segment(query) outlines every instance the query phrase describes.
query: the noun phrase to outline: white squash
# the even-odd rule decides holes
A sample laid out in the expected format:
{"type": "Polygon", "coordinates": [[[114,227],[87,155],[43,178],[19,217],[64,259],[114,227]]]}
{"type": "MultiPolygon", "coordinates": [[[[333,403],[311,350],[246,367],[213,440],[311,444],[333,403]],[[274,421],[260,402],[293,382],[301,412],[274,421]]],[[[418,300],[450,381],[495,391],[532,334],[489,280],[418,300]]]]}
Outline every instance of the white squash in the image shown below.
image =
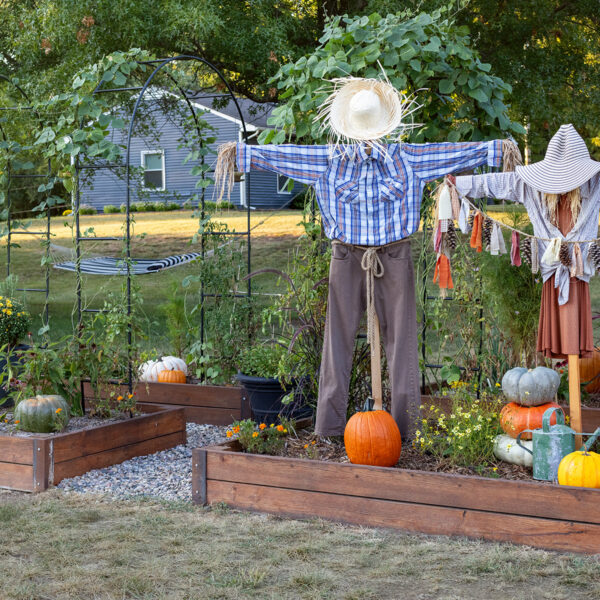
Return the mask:
{"type": "Polygon", "coordinates": [[[560,382],[560,375],[552,369],[544,367],[537,367],[533,369],[529,369],[518,367],[506,372],[502,380],[502,389],[506,398],[510,401],[515,402],[523,406],[537,406],[551,401],[555,398],[560,382]]]}
{"type": "Polygon", "coordinates": [[[166,356],[158,360],[150,360],[144,363],[139,367],[138,374],[138,380],[141,382],[158,382],[158,377],[159,373],[165,370],[181,370],[187,377],[188,371],[186,363],[180,358],[172,356],[166,356]]]}
{"type": "MultiPolygon", "coordinates": [[[[529,467],[533,467],[533,456],[517,444],[515,439],[505,434],[500,434],[494,439],[493,454],[499,459],[505,462],[522,466],[529,467]]],[[[530,450],[532,450],[533,442],[530,440],[521,440],[521,443],[530,450]]]]}

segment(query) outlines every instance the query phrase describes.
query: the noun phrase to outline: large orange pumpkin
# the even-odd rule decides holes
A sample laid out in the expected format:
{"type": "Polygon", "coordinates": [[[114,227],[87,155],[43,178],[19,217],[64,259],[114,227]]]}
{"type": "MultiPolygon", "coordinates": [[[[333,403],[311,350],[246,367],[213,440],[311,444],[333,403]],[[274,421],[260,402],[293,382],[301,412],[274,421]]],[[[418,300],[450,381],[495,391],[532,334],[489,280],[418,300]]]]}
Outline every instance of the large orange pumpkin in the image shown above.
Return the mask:
{"type": "MultiPolygon", "coordinates": [[[[514,438],[521,432],[526,429],[537,429],[542,427],[542,418],[544,413],[548,408],[560,406],[556,403],[552,402],[532,407],[522,406],[514,402],[510,402],[504,406],[500,413],[500,424],[505,433],[514,438]]],[[[521,436],[522,439],[531,439],[531,433],[526,433],[521,436]]],[[[556,424],[556,415],[552,414],[551,424],[556,424]]]]}
{"type": "Polygon", "coordinates": [[[580,359],[580,378],[583,383],[589,382],[584,389],[589,393],[600,392],[600,348],[595,348],[591,357],[580,359]]]}
{"type": "Polygon", "coordinates": [[[356,412],[349,420],[345,428],[344,437],[345,449],[351,463],[358,464],[391,467],[397,463],[401,452],[401,436],[397,424],[391,415],[383,410],[356,412]]]}
{"type": "Polygon", "coordinates": [[[563,485],[594,488],[600,488],[600,455],[594,452],[582,451],[576,451],[565,456],[560,462],[557,475],[559,484],[563,485]]]}
{"type": "Polygon", "coordinates": [[[180,370],[172,369],[174,370],[165,370],[161,371],[158,375],[158,382],[167,383],[186,383],[186,376],[184,372],[180,370]]]}

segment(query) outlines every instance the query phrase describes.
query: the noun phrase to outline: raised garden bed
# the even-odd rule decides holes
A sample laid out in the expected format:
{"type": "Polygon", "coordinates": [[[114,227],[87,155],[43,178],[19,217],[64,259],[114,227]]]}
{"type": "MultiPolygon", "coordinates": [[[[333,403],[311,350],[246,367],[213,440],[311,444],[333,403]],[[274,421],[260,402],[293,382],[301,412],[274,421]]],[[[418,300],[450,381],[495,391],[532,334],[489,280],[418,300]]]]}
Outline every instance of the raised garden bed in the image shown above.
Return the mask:
{"type": "MultiPolygon", "coordinates": [[[[235,420],[250,418],[250,405],[241,387],[166,383],[139,383],[136,389],[139,406],[141,410],[148,411],[158,408],[176,407],[184,409],[185,422],[192,422],[200,424],[229,425],[235,420]]],[[[92,399],[91,387],[86,383],[84,387],[84,393],[88,401],[92,399]]],[[[126,386],[121,386],[124,394],[127,390],[126,386]]]]}
{"type": "Polygon", "coordinates": [[[417,532],[505,541],[551,549],[585,553],[600,553],[600,490],[558,486],[535,482],[515,481],[393,468],[373,467],[313,460],[247,454],[240,452],[235,441],[223,445],[194,449],[192,456],[192,493],[194,502],[202,505],[223,502],[233,507],[296,517],[317,517],[367,526],[387,527],[417,532]]]}
{"type": "Polygon", "coordinates": [[[29,492],[40,492],[64,479],[80,475],[94,469],[98,469],[119,463],[134,457],[149,454],[186,443],[186,431],[184,410],[180,408],[166,408],[132,418],[92,428],[56,434],[31,434],[27,436],[9,435],[0,435],[0,487],[29,492]]]}

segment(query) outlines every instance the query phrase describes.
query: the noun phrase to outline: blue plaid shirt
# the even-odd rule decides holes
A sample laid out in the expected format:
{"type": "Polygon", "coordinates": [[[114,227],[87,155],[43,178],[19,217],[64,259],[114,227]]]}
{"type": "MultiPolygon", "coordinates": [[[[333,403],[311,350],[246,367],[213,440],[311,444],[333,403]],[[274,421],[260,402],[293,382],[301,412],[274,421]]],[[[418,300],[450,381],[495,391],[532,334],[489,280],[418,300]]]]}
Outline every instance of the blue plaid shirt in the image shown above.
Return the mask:
{"type": "Polygon", "coordinates": [[[420,223],[420,205],[425,184],[446,174],[465,171],[483,165],[499,167],[502,155],[502,140],[483,142],[414,144],[394,144],[387,146],[387,152],[382,153],[374,146],[369,156],[363,145],[352,148],[352,158],[342,155],[332,156],[330,146],[288,145],[270,145],[254,146],[241,143],[237,145],[237,164],[240,171],[247,172],[251,169],[276,172],[299,182],[314,186],[325,232],[329,238],[357,245],[378,246],[402,239],[417,231],[420,223]]]}

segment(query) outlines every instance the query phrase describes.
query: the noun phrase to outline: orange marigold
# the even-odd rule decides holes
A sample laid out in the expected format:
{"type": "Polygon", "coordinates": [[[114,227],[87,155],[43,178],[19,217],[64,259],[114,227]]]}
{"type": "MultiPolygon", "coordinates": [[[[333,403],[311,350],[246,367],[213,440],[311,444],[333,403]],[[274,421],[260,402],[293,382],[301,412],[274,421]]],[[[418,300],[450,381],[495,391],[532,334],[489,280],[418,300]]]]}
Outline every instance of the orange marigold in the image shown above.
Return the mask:
{"type": "Polygon", "coordinates": [[[232,437],[233,434],[232,431],[228,430],[226,433],[226,435],[228,438],[232,437]]]}
{"type": "Polygon", "coordinates": [[[259,426],[260,431],[261,430],[263,430],[267,427],[265,423],[261,423],[259,426]]]}
{"type": "Polygon", "coordinates": [[[254,433],[253,431],[252,437],[254,438],[258,437],[259,433],[255,431],[254,433]]]}
{"type": "Polygon", "coordinates": [[[60,408],[57,408],[55,412],[58,414],[58,413],[62,412],[62,408],[58,407],[60,408]]]}
{"type": "Polygon", "coordinates": [[[284,429],[283,425],[279,424],[280,425],[277,425],[276,429],[281,432],[285,431],[284,430],[284,429]]]}

